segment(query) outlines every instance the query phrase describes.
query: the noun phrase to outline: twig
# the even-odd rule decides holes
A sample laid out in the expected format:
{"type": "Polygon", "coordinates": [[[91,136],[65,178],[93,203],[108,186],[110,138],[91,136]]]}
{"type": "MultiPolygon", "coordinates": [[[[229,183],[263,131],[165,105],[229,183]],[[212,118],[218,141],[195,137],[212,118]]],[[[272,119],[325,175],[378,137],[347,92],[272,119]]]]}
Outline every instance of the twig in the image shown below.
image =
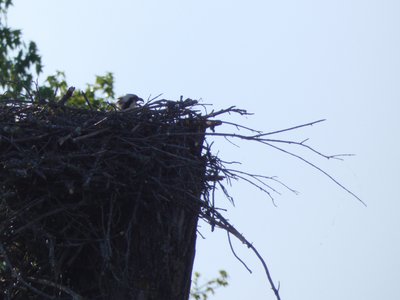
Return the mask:
{"type": "Polygon", "coordinates": [[[100,134],[110,130],[109,128],[105,128],[98,130],[85,135],[80,136],[72,139],[73,142],[75,142],[92,137],[93,137],[100,134]]]}
{"type": "MultiPolygon", "coordinates": [[[[213,220],[214,224],[220,228],[228,232],[229,237],[229,233],[233,235],[244,244],[254,252],[262,264],[268,279],[268,281],[277,299],[280,300],[279,287],[277,288],[274,283],[268,267],[265,261],[254,246],[241,234],[235,229],[235,227],[230,224],[221,214],[214,210],[213,213],[216,219],[213,220]]],[[[203,214],[205,220],[209,221],[207,214],[203,214]]],[[[206,210],[211,208],[205,207],[206,210]]],[[[239,261],[243,262],[237,257],[239,261]]],[[[248,269],[246,265],[244,266],[248,269]]]]}
{"type": "Polygon", "coordinates": [[[66,93],[58,102],[59,105],[64,106],[67,101],[71,98],[75,89],[76,88],[72,86],[70,87],[69,87],[66,93]]]}
{"type": "Polygon", "coordinates": [[[235,252],[233,248],[233,247],[230,237],[230,232],[228,231],[226,231],[228,238],[228,240],[230,247],[231,250],[236,259],[240,261],[238,262],[241,262],[243,266],[247,269],[250,274],[252,274],[252,271],[246,264],[235,252]]]}
{"type": "Polygon", "coordinates": [[[253,138],[259,138],[264,136],[276,134],[284,132],[291,131],[301,128],[314,125],[315,124],[326,121],[326,119],[321,119],[319,120],[303,124],[288,128],[280,130],[270,132],[266,133],[258,134],[259,135],[254,135],[253,138]]]}
{"type": "MultiPolygon", "coordinates": [[[[84,297],[83,297],[68,287],[45,279],[36,278],[32,277],[28,277],[29,280],[43,285],[53,287],[58,289],[71,296],[72,298],[72,300],[84,300],[84,297]]],[[[56,299],[52,297],[51,299],[56,299]]]]}
{"type": "Polygon", "coordinates": [[[93,111],[93,108],[90,102],[87,97],[86,92],[85,94],[82,90],[81,92],[81,96],[82,94],[84,98],[86,103],[91,111],[92,109],[93,111]]]}
{"type": "Polygon", "coordinates": [[[365,206],[367,206],[365,202],[355,194],[352,192],[338,181],[331,175],[316,165],[298,155],[283,149],[271,144],[266,144],[291,156],[295,157],[300,160],[311,166],[329,178],[336,184],[341,188],[347,192],[354,197],[365,206]]]}

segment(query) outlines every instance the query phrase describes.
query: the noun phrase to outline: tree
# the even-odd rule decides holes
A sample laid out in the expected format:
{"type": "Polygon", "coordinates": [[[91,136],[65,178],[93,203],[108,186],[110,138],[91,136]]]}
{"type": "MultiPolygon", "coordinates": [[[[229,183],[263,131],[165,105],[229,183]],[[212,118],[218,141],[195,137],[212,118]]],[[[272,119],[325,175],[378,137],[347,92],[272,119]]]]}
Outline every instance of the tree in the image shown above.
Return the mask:
{"type": "MultiPolygon", "coordinates": [[[[74,93],[67,103],[70,106],[82,108],[89,108],[96,110],[104,110],[109,108],[109,104],[115,99],[114,84],[114,75],[110,72],[108,72],[104,75],[96,75],[95,82],[94,84],[88,83],[85,89],[79,93],[74,93]]],[[[62,96],[66,94],[69,86],[67,82],[65,73],[61,71],[57,71],[55,75],[48,76],[43,85],[39,86],[35,92],[38,99],[42,99],[44,101],[58,101],[62,96]]]]}
{"type": "MultiPolygon", "coordinates": [[[[32,94],[39,100],[50,101],[55,101],[65,94],[68,88],[65,73],[61,71],[57,71],[55,75],[51,75],[47,77],[43,85],[39,85],[34,79],[41,73],[43,69],[41,55],[40,57],[36,43],[32,41],[25,43],[22,38],[22,30],[9,28],[6,23],[8,8],[13,4],[11,0],[0,0],[0,92],[2,89],[6,97],[13,98],[20,96],[22,92],[32,94]]],[[[115,98],[114,87],[114,78],[112,73],[109,72],[102,76],[96,76],[94,85],[88,83],[83,93],[76,93],[68,103],[73,106],[78,107],[84,107],[90,104],[94,110],[106,107],[105,103],[115,98]]]]}
{"type": "Polygon", "coordinates": [[[12,5],[12,0],[1,0],[0,3],[0,87],[6,90],[9,96],[17,96],[25,89],[31,89],[32,84],[34,77],[34,73],[37,75],[42,72],[42,66],[41,59],[36,44],[31,41],[26,44],[22,39],[22,34],[21,30],[9,28],[5,21],[8,8],[12,5]]]}

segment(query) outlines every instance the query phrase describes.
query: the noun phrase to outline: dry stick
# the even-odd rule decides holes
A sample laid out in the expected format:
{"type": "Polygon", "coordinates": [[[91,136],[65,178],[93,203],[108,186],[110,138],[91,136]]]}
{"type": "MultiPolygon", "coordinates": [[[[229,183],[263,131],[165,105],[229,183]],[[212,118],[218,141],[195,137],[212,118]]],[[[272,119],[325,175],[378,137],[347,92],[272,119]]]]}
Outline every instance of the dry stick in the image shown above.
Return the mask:
{"type": "Polygon", "coordinates": [[[103,143],[103,144],[99,155],[97,156],[95,160],[94,165],[88,172],[88,174],[84,182],[83,186],[85,187],[89,186],[90,181],[91,181],[96,168],[97,168],[98,165],[100,160],[104,155],[106,151],[106,147],[108,146],[109,138],[103,143]]]}
{"type": "Polygon", "coordinates": [[[231,250],[233,254],[239,262],[241,262],[243,266],[247,269],[250,274],[252,274],[252,271],[246,264],[235,252],[233,248],[232,241],[231,243],[230,235],[229,231],[226,231],[227,233],[229,243],[230,247],[231,250]]]}
{"type": "MultiPolygon", "coordinates": [[[[282,183],[277,180],[275,180],[271,177],[264,176],[260,175],[252,174],[238,170],[231,169],[227,169],[225,171],[230,172],[227,174],[232,174],[232,176],[236,176],[237,178],[242,179],[247,181],[250,180],[244,177],[247,176],[253,179],[259,183],[260,184],[268,188],[273,192],[274,192],[279,195],[281,195],[281,193],[277,190],[259,178],[261,178],[265,180],[272,180],[277,182],[281,184],[285,187],[290,191],[295,193],[297,192],[291,189],[287,186],[282,184],[282,183]],[[238,174],[242,174],[243,175],[238,175],[238,174]]],[[[260,186],[255,182],[251,182],[251,184],[255,186],[261,190],[264,191],[261,186],[260,186]]]]}
{"type": "Polygon", "coordinates": [[[158,98],[164,94],[162,93],[161,93],[156,96],[152,98],[149,98],[151,97],[150,95],[148,100],[148,101],[152,101],[158,98]]]}
{"type": "Polygon", "coordinates": [[[353,154],[344,154],[330,155],[326,155],[316,150],[310,146],[306,145],[305,142],[309,139],[304,140],[301,142],[292,141],[288,140],[270,139],[258,139],[256,140],[262,143],[267,142],[275,143],[279,143],[290,144],[299,146],[304,147],[313,152],[327,159],[333,159],[344,160],[338,157],[339,156],[353,156],[353,154]]]}
{"type": "MultiPolygon", "coordinates": [[[[269,270],[263,258],[262,257],[253,245],[249,243],[246,243],[247,246],[252,249],[263,265],[265,271],[267,275],[269,281],[271,285],[271,287],[275,294],[278,300],[280,300],[279,289],[280,285],[278,282],[278,288],[275,287],[273,283],[272,278],[270,274],[269,270]]],[[[236,254],[233,249],[230,237],[229,231],[227,231],[228,239],[230,246],[231,250],[236,258],[243,264],[250,273],[252,273],[252,272],[247,266],[236,254]]]]}
{"type": "MultiPolygon", "coordinates": [[[[64,292],[72,297],[72,300],[83,300],[84,298],[80,295],[71,289],[63,285],[56,283],[53,282],[46,279],[40,279],[32,277],[28,277],[28,279],[34,282],[47,286],[54,287],[64,292]]],[[[50,299],[54,299],[52,296],[50,299]]]]}
{"type": "Polygon", "coordinates": [[[51,134],[46,133],[41,135],[29,137],[18,139],[13,139],[13,142],[25,142],[30,141],[39,140],[50,135],[51,134]]]}
{"type": "Polygon", "coordinates": [[[87,104],[91,111],[92,109],[93,111],[93,108],[90,102],[87,97],[86,92],[85,94],[82,90],[81,92],[81,96],[82,94],[87,104]]]}
{"type": "MultiPolygon", "coordinates": [[[[261,262],[263,266],[268,279],[268,281],[277,299],[277,300],[281,300],[279,293],[279,285],[277,289],[271,277],[271,275],[268,267],[264,260],[255,247],[241,234],[237,231],[235,227],[228,222],[219,212],[214,209],[212,213],[220,220],[212,220],[214,224],[232,234],[233,235],[244,244],[253,251],[261,262]]],[[[206,213],[202,213],[204,219],[210,222],[210,217],[206,213]]],[[[206,207],[203,203],[203,207],[209,211],[210,207],[206,207]]],[[[246,266],[241,259],[239,259],[246,267],[249,270],[246,266]]]]}
{"type": "MultiPolygon", "coordinates": [[[[286,150],[271,144],[271,143],[276,142],[291,144],[295,144],[306,148],[319,155],[328,159],[332,158],[336,158],[337,155],[333,155],[329,156],[325,155],[311,147],[302,143],[291,141],[278,140],[268,139],[262,139],[254,138],[257,136],[247,136],[235,134],[219,133],[206,133],[206,135],[218,136],[222,136],[226,137],[227,136],[249,140],[257,141],[274,148],[287,154],[297,158],[311,166],[319,171],[332,180],[336,184],[341,188],[357,199],[359,201],[365,206],[367,206],[365,202],[360,199],[360,198],[339,182],[331,175],[316,165],[298,155],[286,150]]],[[[325,120],[319,120],[309,123],[305,124],[275,132],[276,133],[284,131],[292,130],[306,126],[310,126],[316,123],[324,121],[325,120]]]]}
{"type": "Polygon", "coordinates": [[[60,105],[64,106],[67,101],[71,98],[75,89],[76,88],[72,86],[70,87],[69,88],[66,93],[61,99],[58,103],[60,105]]]}
{"type": "MultiPolygon", "coordinates": [[[[231,169],[225,169],[228,171],[234,173],[238,173],[243,174],[252,178],[264,185],[270,188],[270,186],[260,179],[270,180],[274,181],[281,185],[291,192],[297,195],[299,192],[291,188],[290,187],[279,180],[278,180],[276,176],[272,176],[272,177],[261,175],[248,173],[243,171],[231,169]]],[[[280,194],[279,192],[276,193],[280,194]]]]}
{"type": "Polygon", "coordinates": [[[245,126],[234,123],[233,122],[221,121],[223,125],[224,124],[235,126],[238,129],[242,128],[243,129],[253,132],[258,132],[256,133],[262,134],[262,131],[253,129],[245,126]]]}
{"type": "Polygon", "coordinates": [[[92,137],[107,131],[110,129],[108,128],[105,128],[98,130],[85,135],[80,136],[72,139],[73,142],[75,142],[88,138],[92,137]]]}
{"type": "Polygon", "coordinates": [[[269,281],[271,285],[272,290],[273,290],[277,300],[279,300],[281,299],[279,293],[280,284],[278,281],[278,288],[276,288],[273,282],[268,268],[264,260],[257,250],[252,244],[248,243],[247,242],[247,246],[252,249],[263,265],[265,271],[269,281]]]}
{"type": "Polygon", "coordinates": [[[232,106],[226,109],[223,109],[216,112],[214,112],[214,111],[209,114],[204,116],[206,119],[220,115],[226,113],[231,113],[231,112],[240,114],[241,115],[252,115],[252,113],[248,113],[247,111],[243,109],[239,109],[235,108],[237,106],[232,106]]]}
{"type": "MultiPolygon", "coordinates": [[[[243,176],[236,174],[230,173],[233,177],[235,179],[237,178],[243,180],[251,185],[252,185],[268,195],[271,200],[275,200],[274,199],[269,191],[264,188],[258,184],[247,178],[243,176]]],[[[280,194],[279,192],[275,190],[271,187],[267,185],[267,187],[271,189],[272,191],[278,193],[276,194],[280,194]]],[[[223,173],[227,174],[227,172],[225,172],[223,173]]]]}
{"type": "MultiPolygon", "coordinates": [[[[276,140],[270,139],[260,139],[254,136],[249,136],[236,134],[224,133],[206,133],[206,135],[213,136],[233,137],[247,140],[251,140],[259,142],[274,148],[287,154],[297,158],[311,166],[316,169],[329,178],[336,184],[341,188],[357,199],[359,201],[365,206],[367,206],[365,202],[364,202],[355,194],[338,181],[331,175],[316,165],[298,155],[271,144],[271,143],[276,142],[290,144],[295,144],[304,147],[321,156],[328,159],[333,158],[337,158],[337,155],[330,155],[332,156],[325,155],[311,147],[306,145],[302,142],[301,143],[292,141],[276,140]]],[[[319,120],[314,122],[309,123],[286,129],[283,131],[293,130],[302,127],[306,126],[310,126],[316,123],[324,121],[323,120],[319,120]]],[[[182,135],[184,134],[177,133],[173,135],[182,135]]],[[[340,154],[341,157],[347,154],[340,154]]],[[[195,135],[195,133],[192,134],[195,135]]]]}
{"type": "Polygon", "coordinates": [[[326,119],[321,119],[316,121],[315,121],[300,125],[299,125],[292,127],[280,130],[274,131],[253,136],[254,138],[258,138],[263,136],[276,134],[280,133],[295,130],[304,127],[311,126],[318,123],[326,121],[326,119]]]}
{"type": "Polygon", "coordinates": [[[30,227],[31,225],[36,223],[43,219],[52,215],[56,215],[57,213],[61,212],[66,209],[63,207],[59,208],[57,208],[39,216],[33,220],[30,221],[23,226],[20,227],[14,231],[15,236],[16,235],[30,227]]]}
{"type": "MultiPolygon", "coordinates": [[[[305,140],[301,142],[292,141],[288,140],[270,139],[265,139],[259,138],[255,136],[249,136],[232,133],[206,133],[207,136],[222,136],[225,138],[229,137],[242,139],[254,141],[262,143],[271,142],[290,144],[298,145],[299,146],[304,147],[317,154],[325,158],[330,159],[334,158],[339,160],[338,156],[351,156],[351,154],[328,155],[326,155],[316,150],[312,147],[305,144],[305,140]]],[[[174,135],[184,135],[179,133],[178,133],[174,135]]],[[[310,126],[310,124],[307,125],[310,126]]]]}
{"type": "Polygon", "coordinates": [[[356,195],[343,185],[339,182],[331,175],[316,165],[307,160],[300,156],[281,148],[276,146],[269,143],[265,143],[265,144],[278,150],[284,152],[284,153],[297,158],[316,169],[332,180],[332,181],[344,190],[354,197],[365,206],[367,206],[365,202],[363,201],[356,195]]]}

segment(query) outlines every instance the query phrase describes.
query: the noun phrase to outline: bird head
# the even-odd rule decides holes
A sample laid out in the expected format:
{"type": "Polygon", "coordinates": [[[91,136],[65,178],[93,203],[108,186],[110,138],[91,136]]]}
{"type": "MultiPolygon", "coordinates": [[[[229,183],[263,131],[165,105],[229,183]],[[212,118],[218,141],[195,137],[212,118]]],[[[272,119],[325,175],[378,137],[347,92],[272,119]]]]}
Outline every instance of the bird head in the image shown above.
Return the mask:
{"type": "Polygon", "coordinates": [[[125,96],[121,97],[118,98],[117,104],[121,110],[124,110],[133,108],[137,107],[139,102],[144,102],[143,99],[134,94],[126,94],[125,96]]]}

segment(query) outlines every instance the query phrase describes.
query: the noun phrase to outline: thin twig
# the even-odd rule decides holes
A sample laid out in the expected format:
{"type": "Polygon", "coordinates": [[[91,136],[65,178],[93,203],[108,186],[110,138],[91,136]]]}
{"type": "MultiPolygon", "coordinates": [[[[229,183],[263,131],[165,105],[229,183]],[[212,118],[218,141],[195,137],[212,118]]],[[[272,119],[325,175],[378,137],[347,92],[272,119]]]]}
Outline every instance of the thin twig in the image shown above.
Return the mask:
{"type": "MultiPolygon", "coordinates": [[[[83,297],[74,291],[70,288],[66,286],[62,285],[58,283],[53,282],[46,279],[35,278],[33,277],[28,277],[29,280],[43,285],[52,287],[56,288],[61,291],[62,291],[72,297],[72,300],[84,300],[84,297],[83,297]]],[[[50,299],[54,299],[53,297],[50,299]]]]}
{"type": "Polygon", "coordinates": [[[93,111],[93,108],[88,98],[87,97],[86,93],[82,91],[81,90],[81,94],[84,98],[86,103],[91,111],[93,111]]]}
{"type": "Polygon", "coordinates": [[[274,131],[269,132],[256,135],[253,136],[253,138],[259,138],[264,136],[276,134],[284,132],[291,131],[301,128],[314,125],[318,123],[326,121],[326,119],[322,119],[315,121],[299,125],[284,129],[280,130],[274,131]]]}
{"type": "Polygon", "coordinates": [[[331,175],[316,165],[298,155],[283,149],[271,144],[266,143],[267,145],[287,154],[291,156],[295,157],[300,160],[311,166],[317,170],[322,173],[330,179],[337,185],[348,193],[354,197],[365,206],[367,206],[365,202],[355,194],[338,181],[331,175]]]}
{"type": "Polygon", "coordinates": [[[247,269],[250,274],[252,273],[252,271],[246,264],[235,252],[233,248],[233,247],[230,237],[230,233],[229,231],[225,231],[227,232],[228,240],[230,247],[231,250],[233,254],[238,261],[242,263],[243,266],[247,269]]]}
{"type": "Polygon", "coordinates": [[[75,89],[76,88],[72,86],[70,87],[69,87],[66,93],[58,102],[59,105],[64,106],[67,101],[71,98],[75,89]]]}

